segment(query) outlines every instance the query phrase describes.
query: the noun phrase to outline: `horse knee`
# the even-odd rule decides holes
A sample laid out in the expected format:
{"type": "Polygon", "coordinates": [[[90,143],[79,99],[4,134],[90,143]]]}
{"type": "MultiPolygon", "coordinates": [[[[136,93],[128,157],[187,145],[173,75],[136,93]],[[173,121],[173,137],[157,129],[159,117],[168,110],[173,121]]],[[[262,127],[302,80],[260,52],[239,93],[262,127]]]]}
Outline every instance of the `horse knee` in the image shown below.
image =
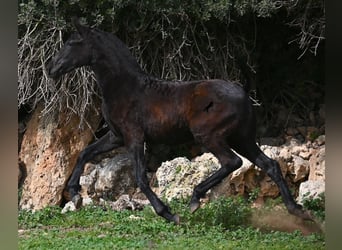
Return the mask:
{"type": "Polygon", "coordinates": [[[266,169],[266,173],[276,182],[281,180],[282,176],[282,173],[278,162],[272,159],[269,160],[268,168],[266,169]]]}
{"type": "Polygon", "coordinates": [[[136,183],[137,185],[143,193],[146,193],[150,188],[149,184],[147,179],[139,177],[136,177],[136,183]]]}

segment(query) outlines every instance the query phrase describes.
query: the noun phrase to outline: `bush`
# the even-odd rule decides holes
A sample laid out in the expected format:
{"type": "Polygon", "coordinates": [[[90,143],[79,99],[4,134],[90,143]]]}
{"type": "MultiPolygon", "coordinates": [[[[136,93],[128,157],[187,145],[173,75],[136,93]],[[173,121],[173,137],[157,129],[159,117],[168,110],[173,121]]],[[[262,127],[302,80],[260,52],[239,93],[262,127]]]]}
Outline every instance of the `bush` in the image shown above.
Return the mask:
{"type": "MultiPolygon", "coordinates": [[[[44,65],[63,43],[73,29],[70,23],[71,16],[81,17],[83,22],[107,31],[116,33],[130,48],[144,70],[148,73],[162,78],[183,80],[215,78],[235,80],[242,80],[248,78],[239,64],[239,60],[247,66],[248,72],[258,71],[258,98],[262,97],[265,106],[274,106],[274,96],[289,101],[286,105],[291,107],[302,99],[302,95],[273,92],[288,86],[288,75],[298,75],[287,68],[296,58],[287,58],[280,61],[273,61],[272,58],[284,58],[279,52],[284,51],[288,56],[288,43],[295,37],[293,41],[298,43],[303,52],[310,51],[316,55],[320,44],[324,39],[325,20],[324,15],[324,4],[320,1],[299,2],[266,0],[262,1],[203,0],[199,1],[163,1],[83,0],[61,1],[41,0],[43,1],[19,0],[18,29],[19,36],[18,43],[18,108],[27,105],[34,109],[39,102],[44,105],[43,116],[52,115],[56,112],[62,111],[80,116],[82,122],[85,118],[85,112],[93,109],[98,92],[94,84],[93,74],[84,68],[70,74],[55,84],[44,73],[44,65]],[[286,60],[285,72],[275,77],[274,70],[261,67],[270,64],[275,67],[282,64],[286,60]],[[264,20],[269,20],[277,25],[270,29],[264,20]],[[289,29],[274,34],[274,30],[285,26],[289,29]],[[262,50],[263,41],[267,41],[266,52],[262,50]],[[271,71],[270,81],[260,76],[264,74],[268,77],[271,71]],[[269,53],[272,48],[277,48],[274,55],[269,53]],[[286,48],[279,47],[279,43],[286,44],[286,48]],[[267,34],[275,38],[270,39],[267,34]]],[[[306,63],[312,71],[313,62],[306,63]]],[[[288,90],[293,93],[297,91],[289,86],[288,90]]],[[[275,110],[271,110],[266,114],[273,114],[275,110]]],[[[306,77],[311,74],[302,74],[306,77]]]]}
{"type": "Polygon", "coordinates": [[[317,198],[304,197],[306,196],[304,195],[303,203],[303,207],[313,212],[314,216],[323,221],[325,220],[325,195],[324,193],[320,193],[317,198]]]}

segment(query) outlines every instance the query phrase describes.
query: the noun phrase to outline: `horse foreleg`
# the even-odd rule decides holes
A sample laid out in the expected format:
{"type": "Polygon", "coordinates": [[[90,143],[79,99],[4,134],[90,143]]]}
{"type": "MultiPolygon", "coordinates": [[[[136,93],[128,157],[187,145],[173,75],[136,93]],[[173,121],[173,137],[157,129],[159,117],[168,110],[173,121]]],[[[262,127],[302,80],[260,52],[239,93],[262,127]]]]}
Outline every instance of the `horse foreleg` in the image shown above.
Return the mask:
{"type": "Polygon", "coordinates": [[[79,183],[81,174],[83,173],[85,164],[91,160],[98,155],[109,151],[121,146],[123,146],[123,142],[122,138],[116,136],[110,131],[103,136],[95,142],[86,147],[80,154],[78,158],[75,166],[67,185],[67,191],[69,192],[71,199],[75,205],[76,209],[80,207],[82,203],[82,198],[79,194],[81,187],[79,183]]]}
{"type": "Polygon", "coordinates": [[[135,175],[137,184],[141,190],[146,196],[150,202],[154,209],[157,214],[162,217],[169,221],[179,224],[180,220],[178,214],[172,214],[169,207],[162,202],[152,190],[149,185],[148,179],[146,173],[146,167],[144,157],[144,148],[143,143],[130,144],[130,148],[133,159],[135,170],[135,175]]]}

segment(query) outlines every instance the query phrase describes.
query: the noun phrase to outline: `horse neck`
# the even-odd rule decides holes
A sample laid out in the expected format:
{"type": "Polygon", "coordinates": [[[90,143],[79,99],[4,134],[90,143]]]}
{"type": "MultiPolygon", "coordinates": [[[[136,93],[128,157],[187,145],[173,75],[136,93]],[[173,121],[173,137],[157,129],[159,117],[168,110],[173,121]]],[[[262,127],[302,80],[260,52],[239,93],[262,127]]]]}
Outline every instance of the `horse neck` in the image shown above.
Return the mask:
{"type": "Polygon", "coordinates": [[[145,78],[148,78],[148,75],[141,70],[139,71],[133,69],[135,68],[126,68],[119,64],[112,65],[106,62],[107,61],[102,61],[102,63],[99,63],[92,66],[94,72],[97,80],[98,86],[100,87],[104,100],[110,100],[114,98],[114,96],[117,101],[121,96],[124,99],[132,95],[132,93],[139,91],[145,78]]]}
{"type": "Polygon", "coordinates": [[[111,99],[115,95],[125,94],[139,89],[141,84],[141,79],[146,78],[147,74],[142,69],[125,44],[114,35],[101,32],[97,32],[98,36],[94,36],[92,40],[93,42],[93,63],[92,67],[95,73],[99,87],[101,88],[104,98],[107,94],[111,99]]]}

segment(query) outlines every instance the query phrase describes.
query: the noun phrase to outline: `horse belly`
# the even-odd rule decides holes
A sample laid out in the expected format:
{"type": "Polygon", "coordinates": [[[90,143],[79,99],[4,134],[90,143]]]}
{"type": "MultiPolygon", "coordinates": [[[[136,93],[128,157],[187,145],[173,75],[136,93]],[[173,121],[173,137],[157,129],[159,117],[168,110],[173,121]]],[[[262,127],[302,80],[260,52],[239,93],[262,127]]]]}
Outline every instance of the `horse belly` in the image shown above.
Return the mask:
{"type": "Polygon", "coordinates": [[[179,126],[172,124],[159,123],[155,124],[150,124],[145,130],[145,134],[146,140],[150,142],[155,143],[170,144],[168,145],[183,143],[188,142],[193,140],[193,137],[191,132],[188,127],[184,126],[179,126]]]}

